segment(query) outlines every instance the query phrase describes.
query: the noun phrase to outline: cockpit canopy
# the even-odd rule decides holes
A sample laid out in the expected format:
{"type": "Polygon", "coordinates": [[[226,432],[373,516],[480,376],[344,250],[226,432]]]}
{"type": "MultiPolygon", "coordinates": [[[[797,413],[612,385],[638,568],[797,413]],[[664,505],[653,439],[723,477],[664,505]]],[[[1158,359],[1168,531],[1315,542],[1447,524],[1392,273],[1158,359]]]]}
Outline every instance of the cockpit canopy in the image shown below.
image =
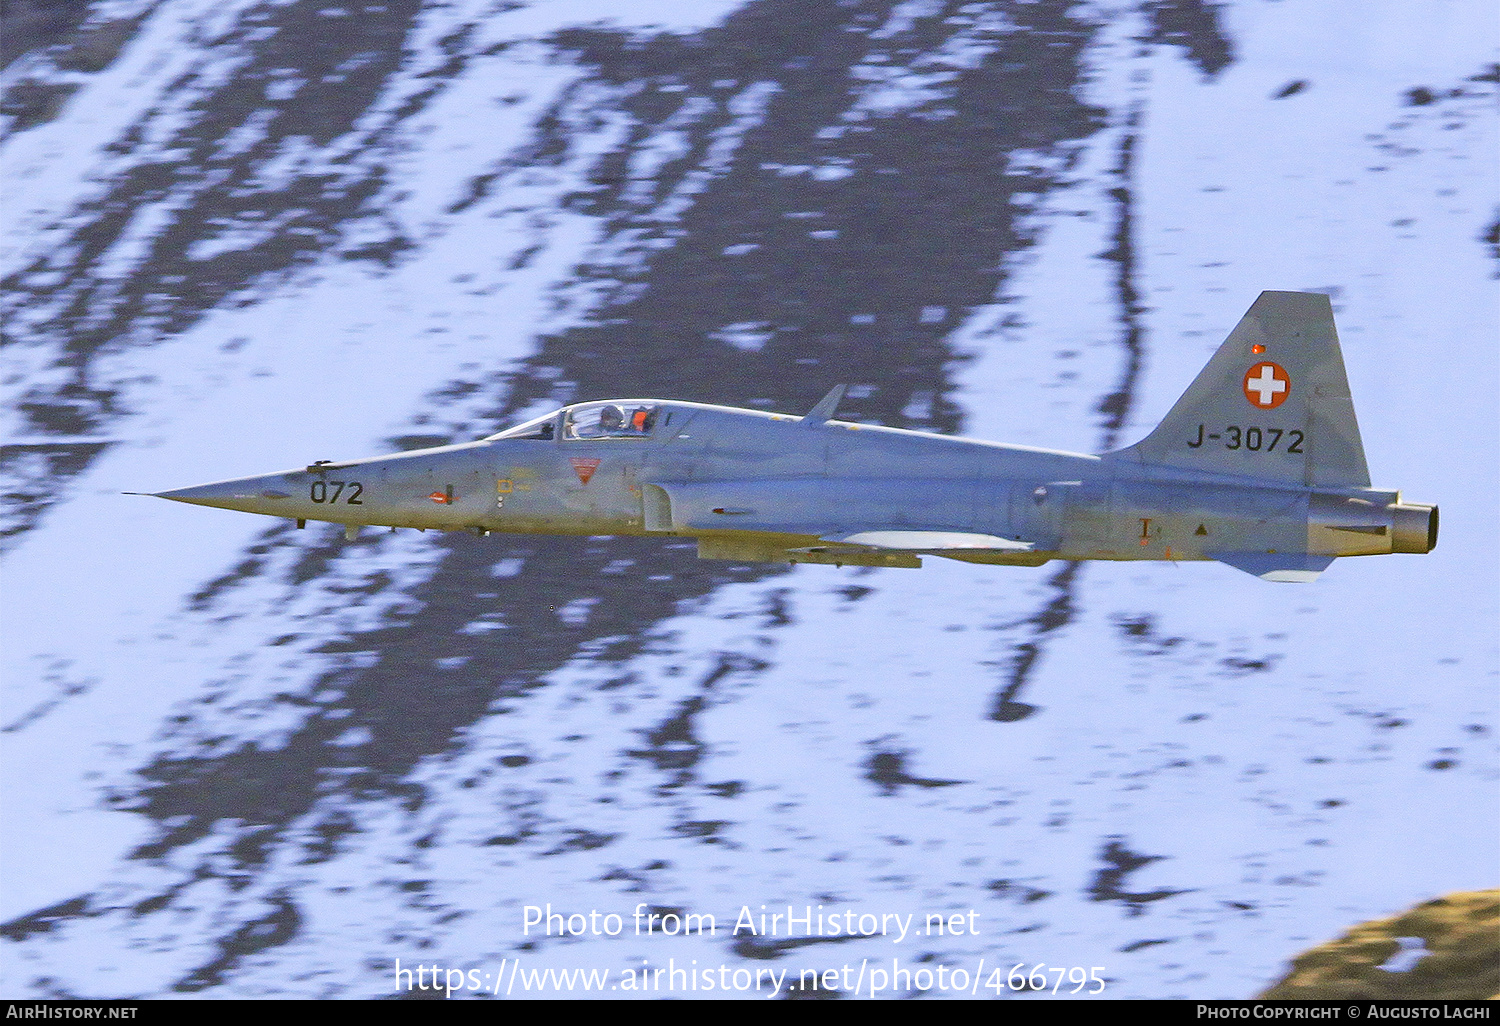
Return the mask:
{"type": "Polygon", "coordinates": [[[658,410],[657,404],[643,401],[605,401],[570,406],[559,412],[537,418],[487,437],[485,441],[505,439],[555,439],[560,415],[563,440],[586,440],[649,437],[655,427],[658,410]]]}
{"type": "Polygon", "coordinates": [[[631,438],[649,437],[655,423],[657,408],[654,404],[634,402],[604,402],[569,407],[564,412],[564,439],[631,438]]]}

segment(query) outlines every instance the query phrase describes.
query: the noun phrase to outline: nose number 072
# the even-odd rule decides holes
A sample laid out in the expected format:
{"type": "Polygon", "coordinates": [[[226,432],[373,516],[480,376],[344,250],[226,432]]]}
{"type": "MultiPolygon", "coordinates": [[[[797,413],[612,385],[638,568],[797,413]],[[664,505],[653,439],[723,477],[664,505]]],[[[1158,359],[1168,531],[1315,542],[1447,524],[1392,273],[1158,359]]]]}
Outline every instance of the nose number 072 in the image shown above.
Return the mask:
{"type": "Polygon", "coordinates": [[[330,481],[316,480],[310,484],[310,500],[315,503],[337,503],[341,500],[346,504],[363,504],[359,497],[363,491],[363,485],[359,482],[330,481]],[[346,487],[350,491],[344,495],[346,487]]]}

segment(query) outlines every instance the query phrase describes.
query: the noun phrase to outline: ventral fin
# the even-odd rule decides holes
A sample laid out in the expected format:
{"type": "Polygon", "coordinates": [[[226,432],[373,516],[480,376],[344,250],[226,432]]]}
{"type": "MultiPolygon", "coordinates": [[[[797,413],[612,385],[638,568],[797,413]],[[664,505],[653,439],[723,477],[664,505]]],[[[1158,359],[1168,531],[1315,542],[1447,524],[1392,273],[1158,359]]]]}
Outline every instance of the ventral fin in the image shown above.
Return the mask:
{"type": "Polygon", "coordinates": [[[1334,557],[1317,555],[1290,553],[1234,552],[1230,553],[1205,553],[1210,557],[1242,571],[1271,582],[1294,583],[1306,583],[1314,581],[1333,561],[1334,557]]]}

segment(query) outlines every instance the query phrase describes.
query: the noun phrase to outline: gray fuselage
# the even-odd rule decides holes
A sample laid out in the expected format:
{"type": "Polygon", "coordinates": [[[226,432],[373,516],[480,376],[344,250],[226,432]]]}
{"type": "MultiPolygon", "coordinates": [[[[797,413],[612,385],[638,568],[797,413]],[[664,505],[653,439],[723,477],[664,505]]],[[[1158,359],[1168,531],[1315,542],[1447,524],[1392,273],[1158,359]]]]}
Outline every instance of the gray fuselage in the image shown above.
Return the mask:
{"type": "Polygon", "coordinates": [[[1429,552],[1437,542],[1438,508],[1402,502],[1399,492],[1372,489],[1329,298],[1321,293],[1263,291],[1156,429],[1134,445],[1099,457],[831,420],[847,386],[838,384],[804,417],[684,402],[643,399],[578,403],[481,441],[159,493],[164,498],[285,517],[357,525],[582,535],[656,534],[696,537],[700,558],[920,567],[922,554],[980,563],[1036,565],[1051,559],[1217,560],[1270,581],[1311,581],[1339,556],[1429,552]]]}
{"type": "Polygon", "coordinates": [[[586,535],[683,535],[699,538],[705,557],[913,566],[845,550],[819,550],[819,543],[853,532],[874,530],[971,532],[1031,543],[1026,552],[965,551],[939,553],[971,562],[1037,564],[1049,559],[1196,560],[1224,552],[1305,552],[1334,556],[1427,550],[1427,518],[1402,515],[1398,494],[1367,489],[1312,489],[1140,464],[1129,460],[1002,444],[836,421],[806,426],[799,417],[683,402],[636,399],[657,409],[653,431],[632,437],[584,438],[498,438],[182,489],[165,497],[301,520],[426,529],[586,535]]]}

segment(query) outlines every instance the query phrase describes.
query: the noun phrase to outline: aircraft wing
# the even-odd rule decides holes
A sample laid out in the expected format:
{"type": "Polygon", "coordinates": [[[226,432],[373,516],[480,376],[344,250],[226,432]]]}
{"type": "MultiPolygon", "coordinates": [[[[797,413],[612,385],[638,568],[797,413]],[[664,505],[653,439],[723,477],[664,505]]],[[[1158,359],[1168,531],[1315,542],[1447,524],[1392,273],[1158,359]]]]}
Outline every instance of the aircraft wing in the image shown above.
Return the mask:
{"type": "Polygon", "coordinates": [[[1009,565],[1040,565],[1048,561],[1048,555],[1036,553],[1034,543],[971,532],[919,530],[873,530],[831,537],[827,543],[788,549],[788,556],[807,558],[812,561],[838,563],[842,561],[872,565],[920,566],[919,555],[939,556],[963,562],[1009,565]]]}
{"type": "Polygon", "coordinates": [[[1035,549],[1034,543],[1011,540],[987,534],[945,531],[895,530],[881,530],[856,533],[836,540],[843,544],[882,549],[889,549],[919,553],[941,554],[953,550],[979,550],[999,552],[1029,552],[1035,549]]]}
{"type": "Polygon", "coordinates": [[[670,529],[687,532],[705,529],[804,535],[859,546],[907,550],[999,547],[1007,544],[1003,539],[965,533],[982,498],[980,483],[964,479],[837,479],[808,477],[689,481],[653,481],[646,484],[647,530],[670,529]]]}
{"type": "Polygon", "coordinates": [[[965,562],[1011,565],[1041,565],[1049,556],[1037,553],[1034,543],[964,530],[981,498],[977,482],[946,479],[862,480],[858,481],[806,478],[685,482],[656,482],[645,485],[643,500],[647,530],[673,530],[684,534],[703,529],[762,534],[758,549],[752,541],[700,541],[700,555],[712,551],[724,554],[706,558],[767,559],[863,565],[919,567],[921,555],[933,555],[965,562]],[[787,537],[798,535],[819,540],[811,544],[787,537]]]}

